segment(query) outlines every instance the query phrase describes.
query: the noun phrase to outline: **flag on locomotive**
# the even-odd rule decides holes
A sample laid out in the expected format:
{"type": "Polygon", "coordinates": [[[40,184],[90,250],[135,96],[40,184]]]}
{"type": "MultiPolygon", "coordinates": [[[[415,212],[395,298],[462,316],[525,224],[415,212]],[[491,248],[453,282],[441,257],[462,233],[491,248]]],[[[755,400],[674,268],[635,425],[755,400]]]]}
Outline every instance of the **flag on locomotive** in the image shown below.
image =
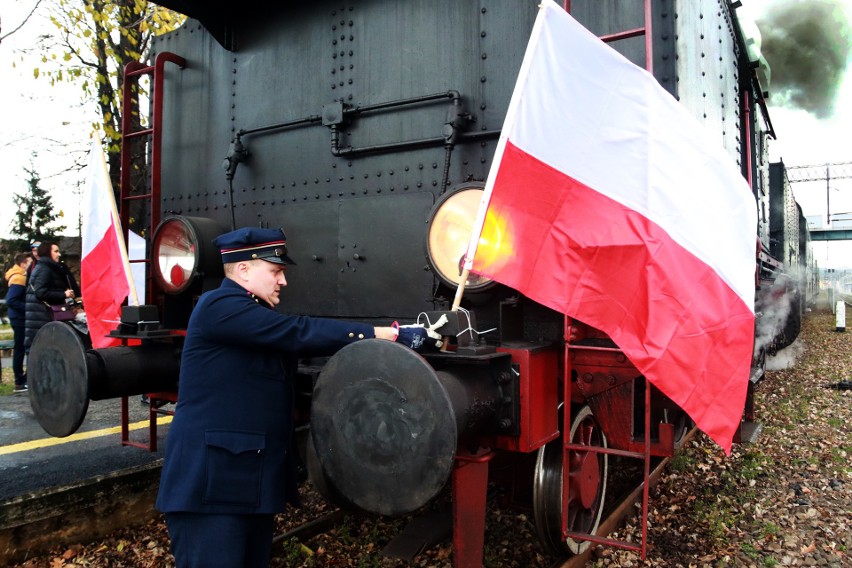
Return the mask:
{"type": "Polygon", "coordinates": [[[695,119],[651,75],[605,45],[553,1],[545,0],[535,23],[504,124],[465,261],[466,268],[516,289],[535,301],[602,330],[612,338],[647,379],[683,408],[704,431],[729,454],[745,401],[753,347],[756,206],[750,188],[730,158],[695,119]]]}
{"type": "Polygon", "coordinates": [[[92,345],[95,349],[118,345],[121,340],[108,336],[120,320],[122,304],[129,298],[130,305],[139,305],[134,283],[130,273],[130,267],[125,242],[102,147],[97,139],[92,146],[88,171],[89,179],[82,206],[82,238],[81,287],[92,345]]]}

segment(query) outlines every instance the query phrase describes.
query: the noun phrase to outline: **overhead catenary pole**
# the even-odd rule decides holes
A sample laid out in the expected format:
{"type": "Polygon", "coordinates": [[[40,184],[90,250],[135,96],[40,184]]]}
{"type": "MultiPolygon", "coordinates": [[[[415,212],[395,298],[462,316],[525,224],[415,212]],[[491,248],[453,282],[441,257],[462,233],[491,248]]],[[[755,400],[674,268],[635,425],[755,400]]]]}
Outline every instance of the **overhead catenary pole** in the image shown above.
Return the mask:
{"type": "Polygon", "coordinates": [[[830,208],[830,193],[831,189],[830,184],[832,180],[845,179],[852,178],[852,161],[846,162],[838,162],[815,165],[789,166],[786,168],[788,181],[791,183],[817,181],[825,179],[826,185],[826,224],[831,225],[830,208]]]}

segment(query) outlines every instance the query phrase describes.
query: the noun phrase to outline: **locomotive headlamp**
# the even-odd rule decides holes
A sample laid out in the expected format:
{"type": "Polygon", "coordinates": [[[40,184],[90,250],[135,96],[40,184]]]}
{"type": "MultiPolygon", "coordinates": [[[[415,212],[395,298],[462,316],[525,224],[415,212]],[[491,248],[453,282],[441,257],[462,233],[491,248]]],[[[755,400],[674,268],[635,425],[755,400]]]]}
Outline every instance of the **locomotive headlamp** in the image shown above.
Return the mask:
{"type": "MultiPolygon", "coordinates": [[[[470,241],[473,225],[483,193],[483,185],[478,183],[464,185],[449,192],[436,204],[428,222],[427,236],[428,258],[433,269],[446,284],[458,287],[464,259],[470,241]]],[[[480,290],[491,285],[493,280],[471,273],[466,283],[466,290],[480,290]]]]}
{"type": "Polygon", "coordinates": [[[186,290],[200,274],[222,271],[218,248],[212,244],[212,240],[222,232],[218,224],[209,219],[193,217],[176,216],[166,219],[155,231],[152,250],[154,278],[158,286],[167,294],[178,294],[186,290]]]}

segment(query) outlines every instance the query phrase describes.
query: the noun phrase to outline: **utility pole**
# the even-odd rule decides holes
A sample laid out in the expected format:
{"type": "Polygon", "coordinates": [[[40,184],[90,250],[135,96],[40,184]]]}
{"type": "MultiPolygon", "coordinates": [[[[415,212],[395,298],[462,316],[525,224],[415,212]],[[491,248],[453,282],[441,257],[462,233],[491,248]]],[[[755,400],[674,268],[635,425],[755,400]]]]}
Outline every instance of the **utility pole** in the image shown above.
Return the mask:
{"type": "Polygon", "coordinates": [[[818,165],[788,166],[786,169],[789,183],[799,182],[818,181],[825,179],[826,183],[826,222],[829,227],[831,223],[830,212],[830,184],[831,180],[852,178],[852,162],[837,162],[818,165]]]}

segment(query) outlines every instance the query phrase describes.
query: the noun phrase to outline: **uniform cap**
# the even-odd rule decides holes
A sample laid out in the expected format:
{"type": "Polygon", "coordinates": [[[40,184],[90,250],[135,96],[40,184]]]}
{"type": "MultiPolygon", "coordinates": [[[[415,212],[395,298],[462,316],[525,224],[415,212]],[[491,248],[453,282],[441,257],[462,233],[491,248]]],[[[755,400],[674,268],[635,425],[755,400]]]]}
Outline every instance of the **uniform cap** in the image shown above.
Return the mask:
{"type": "Polygon", "coordinates": [[[214,243],[220,250],[224,264],[248,260],[260,259],[277,264],[297,264],[287,255],[286,237],[282,229],[266,229],[251,227],[245,227],[222,235],[214,239],[214,243]]]}
{"type": "Polygon", "coordinates": [[[37,248],[41,245],[41,242],[39,241],[34,241],[30,243],[30,249],[37,248]]]}

